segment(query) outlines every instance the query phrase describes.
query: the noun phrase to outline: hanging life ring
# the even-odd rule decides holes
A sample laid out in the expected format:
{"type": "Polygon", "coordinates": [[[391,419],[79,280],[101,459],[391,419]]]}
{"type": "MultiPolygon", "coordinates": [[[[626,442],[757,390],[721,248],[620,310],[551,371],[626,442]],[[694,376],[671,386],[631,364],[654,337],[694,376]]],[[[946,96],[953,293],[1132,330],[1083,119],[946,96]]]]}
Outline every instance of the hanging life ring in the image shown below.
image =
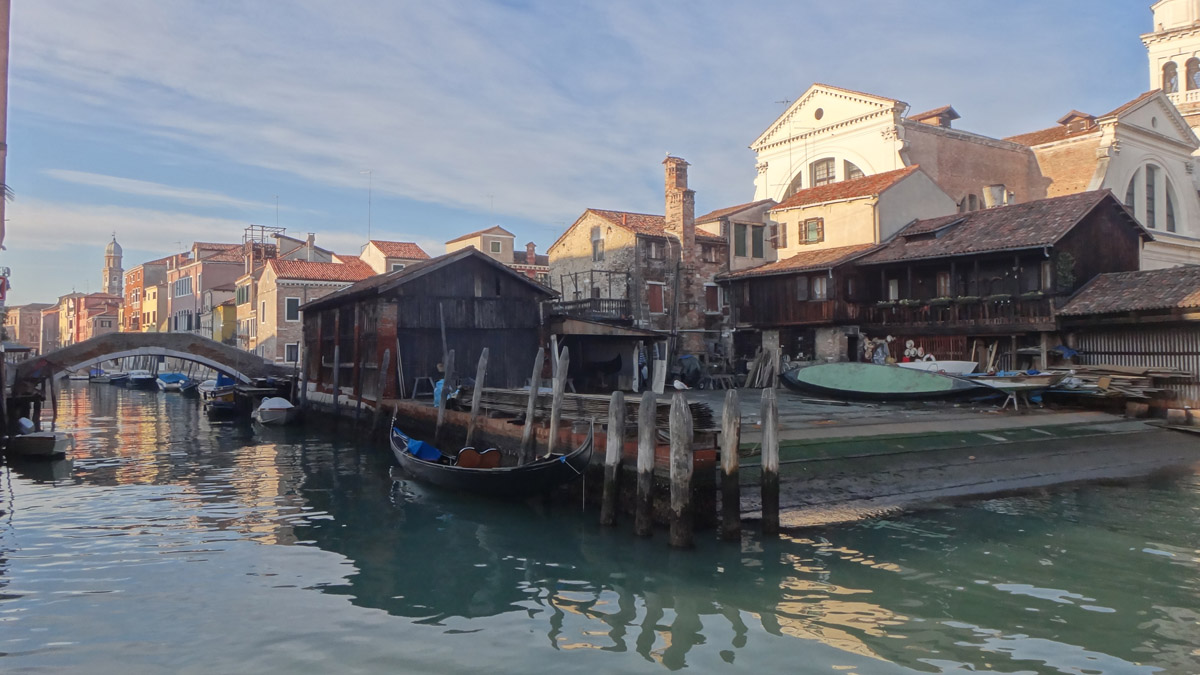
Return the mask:
{"type": "Polygon", "coordinates": [[[926,353],[922,359],[923,360],[928,362],[935,361],[936,361],[936,359],[932,354],[926,353]]]}

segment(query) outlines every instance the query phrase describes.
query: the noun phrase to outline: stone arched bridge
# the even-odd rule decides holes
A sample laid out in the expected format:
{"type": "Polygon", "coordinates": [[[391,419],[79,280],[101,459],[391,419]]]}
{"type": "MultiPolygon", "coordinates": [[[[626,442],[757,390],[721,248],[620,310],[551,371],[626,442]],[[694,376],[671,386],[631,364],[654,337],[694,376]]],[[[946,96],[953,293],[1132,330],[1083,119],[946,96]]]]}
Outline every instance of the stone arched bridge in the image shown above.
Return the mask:
{"type": "Polygon", "coordinates": [[[198,335],[187,333],[110,333],[71,345],[16,364],[14,384],[21,383],[35,384],[64,370],[79,370],[110,360],[133,356],[164,356],[193,361],[225,373],[243,382],[262,377],[290,375],[293,369],[279,366],[249,352],[198,335]]]}

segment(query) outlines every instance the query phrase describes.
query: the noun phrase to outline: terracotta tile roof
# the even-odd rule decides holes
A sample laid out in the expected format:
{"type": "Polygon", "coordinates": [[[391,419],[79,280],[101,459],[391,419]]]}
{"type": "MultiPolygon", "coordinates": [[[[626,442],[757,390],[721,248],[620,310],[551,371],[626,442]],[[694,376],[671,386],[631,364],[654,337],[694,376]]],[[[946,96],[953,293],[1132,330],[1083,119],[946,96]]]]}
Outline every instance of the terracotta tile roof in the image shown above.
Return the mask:
{"type": "Polygon", "coordinates": [[[243,263],[244,259],[240,247],[235,248],[219,250],[211,255],[206,256],[195,262],[207,263],[211,262],[222,263],[227,263],[232,262],[243,263]]]}
{"type": "Polygon", "coordinates": [[[374,271],[365,263],[361,261],[344,263],[334,263],[272,259],[267,262],[278,278],[318,281],[334,281],[355,282],[360,281],[374,275],[374,271]]]}
{"type": "Polygon", "coordinates": [[[919,170],[918,164],[904,168],[801,190],[790,196],[771,210],[777,211],[833,201],[877,195],[919,170]]]}
{"type": "Polygon", "coordinates": [[[512,233],[499,226],[493,226],[493,227],[460,236],[447,242],[447,244],[461,241],[486,234],[502,236],[516,237],[512,233]]]}
{"type": "Polygon", "coordinates": [[[1003,139],[1012,142],[1031,147],[1095,133],[1099,133],[1099,128],[1094,126],[1072,130],[1063,123],[1057,126],[1041,130],[1013,136],[1003,139]]]}
{"type": "Polygon", "coordinates": [[[392,257],[418,260],[429,259],[429,255],[415,243],[411,242],[383,241],[379,240],[372,240],[369,242],[377,247],[385,257],[392,257]]]}
{"type": "Polygon", "coordinates": [[[216,243],[206,242],[197,242],[199,241],[193,243],[192,248],[199,248],[211,250],[220,250],[241,249],[243,244],[216,243]]]}
{"type": "MultiPolygon", "coordinates": [[[[1087,215],[1104,202],[1124,212],[1124,208],[1108,190],[1100,190],[918,221],[909,225],[877,250],[862,258],[858,264],[871,264],[1047,246],[1053,245],[1087,215]]],[[[1131,226],[1145,232],[1130,218],[1131,226]]]]}
{"type": "Polygon", "coordinates": [[[769,198],[725,208],[713,211],[696,218],[695,223],[704,223],[714,221],[726,217],[744,210],[748,210],[769,203],[773,205],[775,201],[769,198]]]}
{"type": "Polygon", "coordinates": [[[849,261],[875,248],[876,244],[862,244],[802,252],[789,258],[734,272],[727,272],[717,275],[717,279],[732,280],[754,277],[787,274],[808,271],[828,269],[849,261]]]}
{"type": "MultiPolygon", "coordinates": [[[[669,234],[666,230],[666,221],[664,216],[656,215],[594,209],[587,209],[591,213],[596,215],[615,225],[640,235],[660,237],[665,237],[669,234]]],[[[696,237],[697,241],[716,242],[726,242],[721,237],[697,231],[696,237]]]]}
{"type": "Polygon", "coordinates": [[[1200,266],[1183,266],[1165,269],[1102,274],[1089,281],[1058,313],[1065,315],[1085,315],[1182,308],[1200,308],[1200,266]]]}

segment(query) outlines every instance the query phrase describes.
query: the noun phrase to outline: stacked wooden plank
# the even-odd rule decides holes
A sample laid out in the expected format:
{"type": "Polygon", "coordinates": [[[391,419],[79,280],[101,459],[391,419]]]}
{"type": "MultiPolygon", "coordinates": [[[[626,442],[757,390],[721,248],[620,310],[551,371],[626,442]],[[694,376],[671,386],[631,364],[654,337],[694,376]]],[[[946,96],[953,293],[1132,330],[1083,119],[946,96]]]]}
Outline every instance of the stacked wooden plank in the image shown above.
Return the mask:
{"type": "Polygon", "coordinates": [[[764,350],[760,349],[753,360],[749,364],[746,379],[744,386],[748,388],[760,388],[773,387],[777,385],[777,378],[780,368],[780,350],[776,349],[764,350]]]}
{"type": "MultiPolygon", "coordinates": [[[[563,398],[562,418],[571,421],[590,421],[594,419],[602,423],[607,420],[610,397],[605,395],[566,393],[563,398]]],[[[481,404],[484,409],[513,416],[524,416],[529,394],[527,389],[505,389],[484,387],[481,397],[481,404]]],[[[701,402],[689,402],[695,430],[711,430],[715,428],[714,414],[710,406],[701,402]]],[[[637,430],[640,395],[626,395],[626,428],[637,430]]],[[[662,430],[669,427],[670,399],[658,400],[656,411],[656,426],[662,430]]],[[[536,404],[536,416],[548,416],[553,398],[549,392],[539,392],[536,404]]]]}
{"type": "Polygon", "coordinates": [[[1076,365],[1070,367],[1074,374],[1066,380],[1067,387],[1096,395],[1137,399],[1148,399],[1162,397],[1169,395],[1164,385],[1168,382],[1193,381],[1196,375],[1185,371],[1167,368],[1119,366],[1111,365],[1076,365]]]}

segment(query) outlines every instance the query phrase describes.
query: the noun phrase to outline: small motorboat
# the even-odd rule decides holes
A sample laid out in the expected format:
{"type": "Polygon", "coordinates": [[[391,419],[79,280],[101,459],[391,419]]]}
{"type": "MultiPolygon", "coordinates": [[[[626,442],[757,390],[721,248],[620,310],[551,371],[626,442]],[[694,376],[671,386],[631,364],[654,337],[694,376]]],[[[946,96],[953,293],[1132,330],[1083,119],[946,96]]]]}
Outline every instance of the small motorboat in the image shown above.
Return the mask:
{"type": "Polygon", "coordinates": [[[287,425],[292,423],[297,419],[299,410],[287,399],[280,397],[264,397],[259,406],[252,414],[253,419],[264,425],[287,425]]]}
{"type": "Polygon", "coordinates": [[[153,389],[157,388],[156,381],[157,377],[148,370],[140,369],[133,369],[128,372],[124,382],[124,386],[129,389],[153,389]]]}
{"type": "Polygon", "coordinates": [[[88,380],[92,383],[108,384],[111,380],[111,375],[99,369],[92,371],[89,375],[88,380]]]}
{"type": "Polygon", "coordinates": [[[159,390],[166,392],[170,391],[177,392],[181,391],[183,384],[189,381],[186,375],[179,373],[160,373],[157,378],[156,382],[159,390]]]}
{"type": "Polygon", "coordinates": [[[220,372],[215,380],[207,380],[199,385],[205,413],[210,419],[231,418],[238,415],[235,392],[236,388],[236,381],[220,372]]]}
{"type": "Polygon", "coordinates": [[[87,381],[91,379],[90,373],[84,372],[76,371],[72,371],[68,373],[67,379],[71,381],[87,381]]]}
{"type": "Polygon", "coordinates": [[[190,378],[188,378],[185,382],[181,383],[179,391],[182,396],[189,398],[200,398],[200,392],[199,387],[201,383],[197,380],[190,378]]]}
{"type": "Polygon", "coordinates": [[[128,373],[123,371],[112,371],[107,374],[107,382],[110,384],[120,386],[125,386],[125,382],[128,377],[128,373]]]}
{"type": "Polygon", "coordinates": [[[591,459],[594,437],[594,429],[582,444],[568,454],[555,454],[521,466],[501,466],[502,453],[494,448],[480,452],[473,448],[463,448],[454,456],[446,455],[428,443],[410,438],[393,424],[390,436],[391,449],[402,469],[420,481],[444,488],[482,496],[504,499],[518,499],[543,494],[582,475],[591,459]]]}
{"type": "Polygon", "coordinates": [[[955,376],[963,376],[975,372],[979,366],[977,362],[968,361],[927,359],[896,363],[899,367],[955,376]]]}
{"type": "Polygon", "coordinates": [[[921,370],[869,363],[843,362],[810,366],[786,372],[780,378],[787,388],[801,393],[847,400],[881,400],[885,401],[946,399],[993,393],[993,389],[970,380],[921,370]]]}
{"type": "Polygon", "coordinates": [[[34,431],[34,423],[27,418],[21,418],[18,422],[18,433],[8,438],[4,451],[10,456],[31,459],[52,459],[61,458],[65,456],[73,443],[73,436],[67,433],[52,431],[34,431]]]}

